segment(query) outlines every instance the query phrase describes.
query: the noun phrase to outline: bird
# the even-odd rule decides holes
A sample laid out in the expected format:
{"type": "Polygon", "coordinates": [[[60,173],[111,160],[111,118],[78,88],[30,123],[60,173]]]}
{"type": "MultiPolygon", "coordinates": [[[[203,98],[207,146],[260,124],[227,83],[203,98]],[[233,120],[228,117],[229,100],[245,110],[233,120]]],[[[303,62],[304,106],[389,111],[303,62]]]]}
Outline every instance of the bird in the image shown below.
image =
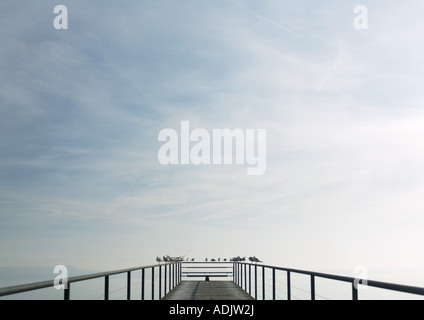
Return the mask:
{"type": "Polygon", "coordinates": [[[254,262],[256,261],[252,258],[254,257],[249,257],[249,259],[248,257],[249,261],[254,262]]]}
{"type": "Polygon", "coordinates": [[[208,259],[208,258],[206,258],[205,260],[207,263],[208,259]]]}
{"type": "Polygon", "coordinates": [[[227,259],[225,257],[223,261],[227,261],[227,259]]]}
{"type": "Polygon", "coordinates": [[[162,262],[162,259],[161,258],[157,256],[156,259],[156,260],[158,263],[162,262]]]}
{"type": "Polygon", "coordinates": [[[215,259],[211,259],[211,261],[215,262],[216,260],[215,259]]]}
{"type": "Polygon", "coordinates": [[[195,259],[196,258],[192,258],[191,261],[194,261],[195,259]]]}
{"type": "Polygon", "coordinates": [[[219,263],[220,259],[219,257],[217,261],[218,261],[219,263]]]}
{"type": "Polygon", "coordinates": [[[263,262],[258,259],[258,257],[257,259],[254,255],[253,258],[252,258],[254,262],[263,262]]]}

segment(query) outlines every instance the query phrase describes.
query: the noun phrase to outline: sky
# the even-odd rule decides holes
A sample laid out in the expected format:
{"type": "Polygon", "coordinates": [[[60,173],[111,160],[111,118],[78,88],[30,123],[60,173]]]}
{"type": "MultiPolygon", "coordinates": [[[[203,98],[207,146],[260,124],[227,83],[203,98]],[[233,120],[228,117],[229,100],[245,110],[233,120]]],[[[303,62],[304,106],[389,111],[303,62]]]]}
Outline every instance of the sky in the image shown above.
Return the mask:
{"type": "Polygon", "coordinates": [[[1,1],[0,7],[0,266],[43,266],[68,265],[83,269],[108,270],[153,264],[157,255],[184,256],[198,259],[255,255],[267,264],[310,270],[347,270],[348,277],[357,265],[366,266],[375,279],[383,277],[381,270],[406,270],[424,285],[424,138],[424,3],[420,1],[335,1],[227,0],[205,1],[184,0],[138,1],[1,1]],[[266,129],[266,172],[261,175],[246,175],[247,165],[160,164],[158,133],[167,127],[178,132],[182,121],[189,121],[191,129],[266,129]],[[68,10],[68,29],[56,29],[54,7],[63,4],[68,10]],[[355,29],[355,6],[364,5],[368,11],[368,29],[355,29]]]}

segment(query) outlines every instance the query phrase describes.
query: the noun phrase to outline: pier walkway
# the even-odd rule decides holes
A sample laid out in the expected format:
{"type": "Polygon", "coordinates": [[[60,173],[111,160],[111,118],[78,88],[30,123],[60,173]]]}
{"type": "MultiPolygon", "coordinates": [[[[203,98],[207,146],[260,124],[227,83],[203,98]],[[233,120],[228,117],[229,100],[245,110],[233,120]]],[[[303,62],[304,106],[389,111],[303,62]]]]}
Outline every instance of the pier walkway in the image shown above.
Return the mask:
{"type": "Polygon", "coordinates": [[[183,281],[161,299],[163,300],[253,300],[253,297],[251,296],[239,286],[233,282],[229,281],[183,281]]]}

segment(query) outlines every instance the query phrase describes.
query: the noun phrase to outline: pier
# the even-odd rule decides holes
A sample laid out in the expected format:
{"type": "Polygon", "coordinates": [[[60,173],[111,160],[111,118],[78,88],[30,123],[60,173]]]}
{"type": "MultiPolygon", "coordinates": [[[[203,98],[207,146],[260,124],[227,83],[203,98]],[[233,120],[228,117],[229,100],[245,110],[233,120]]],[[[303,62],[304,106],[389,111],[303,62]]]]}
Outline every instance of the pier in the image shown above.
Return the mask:
{"type": "Polygon", "coordinates": [[[162,300],[255,300],[247,292],[233,282],[227,281],[182,281],[179,285],[162,298],[162,300]]]}
{"type": "MultiPolygon", "coordinates": [[[[308,287],[303,298],[314,300],[323,298],[316,292],[320,287],[321,282],[316,279],[327,279],[347,284],[345,296],[349,296],[353,300],[359,300],[358,285],[366,286],[410,294],[420,298],[424,298],[424,288],[337,275],[268,265],[257,263],[250,263],[237,261],[217,262],[197,262],[179,261],[177,262],[161,262],[154,265],[144,266],[72,277],[62,280],[66,285],[63,291],[63,300],[79,300],[78,296],[71,295],[72,289],[75,283],[95,279],[104,279],[102,299],[109,300],[110,294],[109,283],[110,277],[118,275],[125,278],[126,286],[122,289],[126,300],[138,299],[143,300],[291,300],[297,298],[292,291],[297,288],[292,284],[292,275],[301,275],[308,280],[308,287]],[[138,288],[135,295],[133,287],[134,278],[137,278],[138,288]]],[[[43,281],[8,287],[0,288],[0,297],[8,296],[55,286],[56,282],[52,280],[43,281]]]]}

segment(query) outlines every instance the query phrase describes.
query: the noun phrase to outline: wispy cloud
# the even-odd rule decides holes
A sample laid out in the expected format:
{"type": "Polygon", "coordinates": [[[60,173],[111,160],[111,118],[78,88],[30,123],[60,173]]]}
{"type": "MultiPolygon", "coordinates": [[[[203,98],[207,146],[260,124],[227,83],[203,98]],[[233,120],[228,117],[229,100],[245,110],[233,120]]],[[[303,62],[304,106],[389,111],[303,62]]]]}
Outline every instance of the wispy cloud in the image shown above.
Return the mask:
{"type": "MultiPolygon", "coordinates": [[[[246,241],[272,259],[274,245],[295,242],[302,250],[295,252],[284,246],[293,261],[306,262],[312,237],[316,247],[330,254],[337,236],[352,252],[351,262],[361,255],[362,248],[354,247],[365,223],[364,242],[373,241],[373,231],[385,239],[400,225],[412,236],[400,240],[404,246],[417,246],[412,241],[422,226],[420,215],[422,184],[422,106],[422,22],[418,14],[409,15],[410,8],[393,1],[394,6],[373,5],[369,31],[360,32],[353,29],[353,4],[317,4],[268,1],[260,2],[234,0],[207,2],[108,3],[97,8],[95,4],[79,1],[69,4],[70,29],[62,33],[52,27],[52,9],[50,5],[27,4],[26,9],[10,2],[1,4],[0,35],[3,45],[0,55],[0,121],[1,227],[8,231],[0,236],[10,249],[3,253],[13,261],[29,263],[22,252],[42,250],[55,239],[84,267],[95,267],[91,258],[111,237],[117,241],[113,248],[130,244],[127,252],[140,254],[139,242],[156,243],[144,253],[155,256],[162,250],[202,250],[202,243],[195,244],[192,237],[200,236],[208,250],[218,251],[229,246],[223,239],[237,235],[241,239],[229,245],[235,251],[246,241]],[[161,166],[157,160],[159,130],[179,127],[181,120],[189,120],[193,128],[244,128],[267,129],[267,172],[262,178],[247,177],[244,166],[161,166]],[[91,241],[91,245],[80,255],[74,247],[91,241]],[[396,20],[409,22],[393,24],[387,19],[396,13],[396,20]],[[27,232],[39,236],[32,240],[23,236],[27,232]],[[349,237],[353,225],[355,235],[349,237]],[[377,233],[382,223],[384,231],[377,233]]],[[[51,254],[51,261],[63,254],[59,245],[51,254]]],[[[105,253],[99,260],[112,263],[105,253]]],[[[412,6],[423,7],[416,0],[412,6]]],[[[372,256],[368,261],[379,264],[372,256]]],[[[337,263],[346,264],[342,257],[337,263]]]]}

